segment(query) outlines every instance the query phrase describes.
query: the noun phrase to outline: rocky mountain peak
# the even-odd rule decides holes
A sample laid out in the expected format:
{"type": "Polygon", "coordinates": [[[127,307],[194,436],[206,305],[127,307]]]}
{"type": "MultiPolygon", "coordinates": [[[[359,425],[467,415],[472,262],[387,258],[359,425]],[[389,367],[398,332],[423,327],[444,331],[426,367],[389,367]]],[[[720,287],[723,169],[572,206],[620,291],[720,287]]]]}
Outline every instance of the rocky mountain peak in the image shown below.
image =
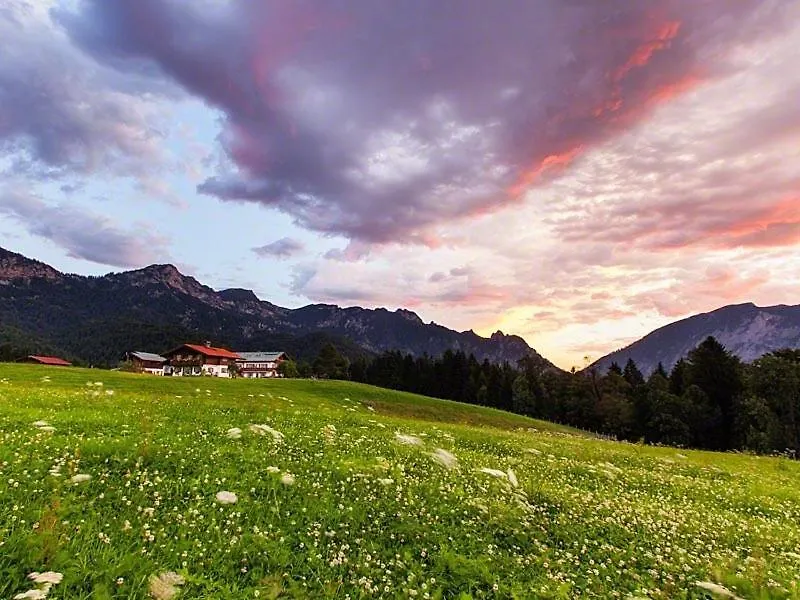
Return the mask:
{"type": "Polygon", "coordinates": [[[0,281],[5,281],[43,279],[54,281],[61,280],[64,276],[58,271],[46,264],[26,257],[22,255],[0,248],[0,281]]]}
{"type": "Polygon", "coordinates": [[[397,309],[396,313],[409,321],[416,323],[423,324],[422,320],[415,312],[405,309],[399,308],[401,309],[397,309]]]}
{"type": "Polygon", "coordinates": [[[237,288],[229,288],[218,292],[219,296],[225,301],[237,303],[254,302],[259,302],[260,300],[252,290],[237,288]]]}
{"type": "Polygon", "coordinates": [[[655,370],[660,361],[667,370],[709,336],[713,336],[728,350],[746,362],[754,360],[766,353],[785,348],[800,348],[800,306],[790,306],[784,305],[760,307],[750,302],[741,304],[725,306],[710,312],[696,315],[659,328],[643,338],[624,348],[601,358],[590,366],[604,372],[612,362],[622,365],[632,358],[645,376],[655,370]]]}

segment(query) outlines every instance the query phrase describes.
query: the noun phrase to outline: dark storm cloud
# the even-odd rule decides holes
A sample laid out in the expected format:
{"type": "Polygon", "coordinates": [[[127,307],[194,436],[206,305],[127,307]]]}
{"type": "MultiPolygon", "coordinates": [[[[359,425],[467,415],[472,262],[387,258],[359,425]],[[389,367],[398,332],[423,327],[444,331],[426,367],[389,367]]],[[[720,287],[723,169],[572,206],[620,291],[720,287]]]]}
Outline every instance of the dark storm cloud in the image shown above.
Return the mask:
{"type": "Polygon", "coordinates": [[[102,67],[75,47],[66,36],[56,31],[34,2],[11,0],[0,12],[0,145],[0,154],[11,157],[11,170],[17,174],[38,177],[51,177],[74,172],[83,173],[110,171],[124,175],[137,175],[145,172],[160,160],[157,109],[143,91],[178,91],[175,85],[141,75],[121,74],[115,70],[102,67]]]}
{"type": "Polygon", "coordinates": [[[107,66],[133,76],[174,81],[226,114],[226,124],[220,139],[232,163],[229,170],[211,175],[197,190],[223,199],[262,203],[289,213],[304,227],[369,243],[398,242],[436,244],[435,224],[452,219],[489,212],[517,199],[526,189],[556,177],[596,144],[640,121],[653,108],[730,68],[724,59],[729,49],[778,25],[785,2],[668,0],[663,2],[526,0],[512,2],[454,1],[397,3],[368,0],[348,2],[182,2],[166,0],[86,0],[75,13],[60,11],[53,13],[78,45],[107,66]]]}

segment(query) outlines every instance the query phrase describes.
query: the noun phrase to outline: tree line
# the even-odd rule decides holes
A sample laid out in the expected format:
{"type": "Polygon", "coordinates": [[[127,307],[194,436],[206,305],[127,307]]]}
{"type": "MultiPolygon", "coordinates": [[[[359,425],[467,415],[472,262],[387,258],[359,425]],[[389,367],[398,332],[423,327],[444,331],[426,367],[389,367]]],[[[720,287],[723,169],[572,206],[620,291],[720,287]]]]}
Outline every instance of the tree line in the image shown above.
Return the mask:
{"type": "Polygon", "coordinates": [[[612,364],[605,374],[595,369],[568,373],[548,367],[534,358],[524,358],[515,365],[480,362],[460,351],[447,351],[441,357],[420,356],[391,352],[350,362],[331,345],[323,347],[314,363],[289,364],[286,376],[314,376],[351,380],[436,397],[492,407],[601,433],[622,440],[717,450],[747,450],[763,453],[784,453],[795,457],[800,446],[800,350],[787,349],[769,353],[747,365],[727,350],[713,337],[709,337],[668,371],[661,365],[646,378],[631,359],[624,365],[612,364]]]}

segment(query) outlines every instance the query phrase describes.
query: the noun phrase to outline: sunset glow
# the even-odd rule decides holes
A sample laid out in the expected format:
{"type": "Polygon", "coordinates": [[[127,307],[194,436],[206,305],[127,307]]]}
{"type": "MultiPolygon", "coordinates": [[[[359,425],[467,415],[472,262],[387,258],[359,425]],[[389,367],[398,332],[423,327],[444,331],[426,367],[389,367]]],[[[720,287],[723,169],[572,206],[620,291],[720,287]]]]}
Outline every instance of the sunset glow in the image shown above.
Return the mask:
{"type": "Polygon", "coordinates": [[[497,330],[523,336],[532,347],[564,368],[581,366],[673,320],[735,302],[800,303],[800,109],[800,4],[775,0],[660,1],[657,12],[638,2],[483,2],[379,3],[357,0],[339,3],[142,0],[14,0],[0,15],[0,34],[9,48],[0,65],[0,245],[67,271],[96,274],[169,261],[212,286],[252,288],[263,299],[289,307],[315,302],[414,309],[424,321],[488,335],[497,330]]]}

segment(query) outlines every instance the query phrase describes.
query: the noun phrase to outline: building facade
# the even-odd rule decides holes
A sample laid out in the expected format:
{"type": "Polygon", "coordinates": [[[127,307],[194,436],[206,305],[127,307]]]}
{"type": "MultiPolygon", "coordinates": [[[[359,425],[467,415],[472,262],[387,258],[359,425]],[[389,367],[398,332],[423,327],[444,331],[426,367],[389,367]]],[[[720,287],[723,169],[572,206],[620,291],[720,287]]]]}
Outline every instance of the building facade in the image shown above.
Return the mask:
{"type": "Polygon", "coordinates": [[[268,378],[279,377],[278,368],[281,362],[287,360],[285,352],[237,352],[240,358],[236,362],[237,369],[240,375],[245,378],[268,378]]]}
{"type": "Polygon", "coordinates": [[[209,342],[204,345],[194,344],[184,344],[164,354],[169,364],[164,368],[164,375],[181,376],[199,376],[203,375],[217,377],[231,377],[231,369],[239,358],[238,354],[226,349],[211,346],[209,342]]]}
{"type": "Polygon", "coordinates": [[[128,353],[128,359],[132,364],[134,368],[137,372],[151,374],[160,376],[164,374],[165,367],[168,361],[165,357],[152,353],[137,351],[128,353]]]}

